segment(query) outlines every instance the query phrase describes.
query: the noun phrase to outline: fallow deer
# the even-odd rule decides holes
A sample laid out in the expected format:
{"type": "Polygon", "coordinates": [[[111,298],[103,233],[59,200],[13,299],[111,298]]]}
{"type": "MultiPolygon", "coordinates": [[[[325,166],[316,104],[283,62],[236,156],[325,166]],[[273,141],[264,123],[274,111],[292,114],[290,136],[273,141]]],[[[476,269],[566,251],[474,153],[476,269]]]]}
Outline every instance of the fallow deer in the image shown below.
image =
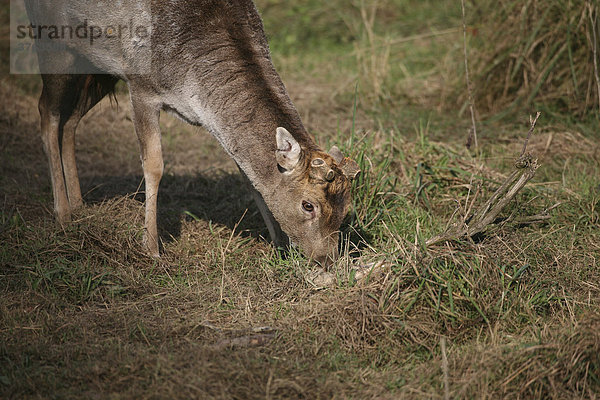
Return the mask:
{"type": "Polygon", "coordinates": [[[80,119],[104,97],[112,93],[118,80],[125,80],[129,89],[135,131],[139,140],[145,183],[145,244],[150,255],[159,256],[159,242],[156,217],[158,188],[163,172],[159,117],[161,109],[170,112],[189,123],[203,126],[214,135],[251,183],[254,196],[275,245],[294,243],[312,260],[328,266],[337,256],[338,230],[350,204],[351,181],[359,172],[357,163],[343,156],[335,146],[328,154],[321,150],[306,130],[272,62],[261,19],[251,0],[125,0],[105,2],[58,0],[25,0],[31,24],[29,32],[36,40],[38,59],[43,86],[39,104],[43,145],[49,163],[56,218],[63,224],[70,220],[72,210],[83,204],[76,165],[74,135],[80,119]]]}

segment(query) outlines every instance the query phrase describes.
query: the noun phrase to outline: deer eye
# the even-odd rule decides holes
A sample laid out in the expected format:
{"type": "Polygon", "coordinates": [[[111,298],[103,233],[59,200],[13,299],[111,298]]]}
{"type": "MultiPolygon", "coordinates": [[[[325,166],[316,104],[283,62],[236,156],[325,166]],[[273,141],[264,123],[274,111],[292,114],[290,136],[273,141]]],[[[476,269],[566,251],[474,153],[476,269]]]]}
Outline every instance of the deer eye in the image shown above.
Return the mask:
{"type": "Polygon", "coordinates": [[[307,201],[302,201],[302,206],[304,210],[310,213],[312,213],[314,210],[314,205],[311,203],[307,201]]]}

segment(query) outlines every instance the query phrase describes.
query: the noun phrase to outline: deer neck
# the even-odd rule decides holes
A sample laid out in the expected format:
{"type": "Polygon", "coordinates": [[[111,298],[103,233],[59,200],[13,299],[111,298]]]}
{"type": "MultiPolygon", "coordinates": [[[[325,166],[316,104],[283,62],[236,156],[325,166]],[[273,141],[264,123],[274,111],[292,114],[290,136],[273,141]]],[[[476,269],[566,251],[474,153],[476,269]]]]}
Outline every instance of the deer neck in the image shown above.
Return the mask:
{"type": "MultiPolygon", "coordinates": [[[[180,89],[185,95],[176,99],[187,98],[187,105],[165,103],[165,108],[175,113],[190,123],[203,126],[210,131],[249,179],[255,188],[266,198],[278,187],[281,177],[275,157],[276,147],[275,135],[277,127],[284,127],[292,134],[304,150],[314,150],[317,146],[302,124],[300,117],[276,72],[272,69],[269,74],[247,74],[222,85],[217,83],[207,84],[210,80],[198,80],[197,75],[185,77],[186,86],[180,89]]],[[[217,81],[228,80],[230,71],[222,71],[223,77],[217,81]]]]}
{"type": "MultiPolygon", "coordinates": [[[[221,125],[212,130],[214,135],[246,175],[255,188],[267,199],[279,188],[282,176],[277,164],[275,155],[277,148],[275,137],[276,127],[285,127],[301,145],[306,150],[314,149],[316,145],[305,129],[295,108],[282,87],[266,86],[267,90],[262,90],[258,97],[253,100],[240,101],[240,107],[236,107],[232,110],[221,109],[217,111],[218,119],[221,125]],[[275,89],[274,96],[260,99],[266,92],[275,89]]],[[[240,97],[249,96],[245,94],[240,97]]]]}
{"type": "MultiPolygon", "coordinates": [[[[177,30],[165,40],[153,40],[154,65],[159,67],[160,87],[169,88],[164,107],[174,111],[190,123],[203,125],[218,139],[226,151],[236,162],[263,196],[276,187],[280,179],[275,158],[276,144],[275,138],[276,128],[280,126],[286,128],[304,149],[311,150],[317,147],[306,131],[271,60],[261,21],[252,2],[241,1],[234,7],[225,2],[214,2],[214,13],[207,9],[203,16],[203,26],[210,26],[211,35],[181,35],[177,30]],[[178,64],[172,60],[182,60],[178,64]]],[[[165,32],[171,32],[174,26],[185,27],[194,26],[193,13],[169,13],[174,21],[159,21],[159,29],[165,32]]],[[[160,1],[156,7],[164,7],[160,1]]]]}

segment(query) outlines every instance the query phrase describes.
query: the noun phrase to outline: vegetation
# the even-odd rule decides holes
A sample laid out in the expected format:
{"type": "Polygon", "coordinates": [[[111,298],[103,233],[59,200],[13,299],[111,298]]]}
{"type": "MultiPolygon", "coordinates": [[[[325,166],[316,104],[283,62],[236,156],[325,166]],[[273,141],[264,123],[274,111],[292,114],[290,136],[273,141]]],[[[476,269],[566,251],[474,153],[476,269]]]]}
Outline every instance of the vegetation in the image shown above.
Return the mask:
{"type": "Polygon", "coordinates": [[[513,111],[521,107],[535,107],[549,113],[569,114],[573,119],[590,113],[597,115],[600,109],[600,83],[597,64],[593,61],[598,59],[598,6],[596,2],[583,0],[569,1],[525,1],[504,0],[480,3],[472,16],[474,26],[473,37],[477,98],[477,102],[484,110],[495,111],[506,109],[513,111]],[[489,23],[478,23],[484,20],[489,23]]]}
{"type": "Polygon", "coordinates": [[[106,101],[82,121],[77,139],[79,168],[86,205],[65,230],[56,226],[51,213],[52,195],[38,129],[38,77],[1,75],[0,82],[0,202],[0,398],[444,398],[447,390],[448,398],[595,398],[600,391],[600,162],[595,81],[585,35],[591,25],[574,25],[562,56],[555,57],[565,42],[557,27],[575,16],[598,18],[593,3],[550,1],[543,11],[537,2],[500,2],[503,6],[493,13],[467,3],[468,42],[479,128],[479,149],[464,147],[472,121],[466,114],[461,6],[459,0],[299,1],[258,0],[276,64],[306,124],[324,148],[335,143],[359,161],[364,172],[354,186],[354,207],[344,226],[345,257],[336,267],[336,284],[326,288],[315,287],[307,277],[310,268],[299,254],[281,255],[260,237],[268,233],[234,166],[211,137],[166,115],[161,119],[166,170],[159,198],[159,223],[164,250],[160,261],[144,255],[141,246],[143,211],[142,175],[126,94],[118,94],[118,107],[106,101]],[[512,170],[529,128],[528,115],[539,108],[543,113],[527,148],[541,165],[533,179],[481,235],[427,246],[426,240],[440,234],[486,200],[512,170]],[[351,264],[383,262],[367,279],[355,280],[351,264]],[[520,34],[491,29],[523,15],[520,34]],[[532,224],[522,219],[548,210],[548,218],[532,224]],[[516,104],[502,119],[495,112],[516,104]],[[561,15],[560,6],[571,7],[573,14],[561,15]],[[570,52],[574,65],[561,64],[570,52]]]}

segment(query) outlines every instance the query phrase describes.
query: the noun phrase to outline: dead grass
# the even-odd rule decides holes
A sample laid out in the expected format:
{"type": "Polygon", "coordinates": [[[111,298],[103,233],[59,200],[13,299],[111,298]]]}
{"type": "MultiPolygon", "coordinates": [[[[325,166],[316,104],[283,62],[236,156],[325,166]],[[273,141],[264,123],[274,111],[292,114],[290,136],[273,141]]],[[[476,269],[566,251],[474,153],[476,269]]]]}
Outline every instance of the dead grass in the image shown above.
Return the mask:
{"type": "MultiPolygon", "coordinates": [[[[83,121],[78,139],[78,161],[86,205],[67,229],[58,228],[51,215],[51,191],[38,131],[35,84],[5,75],[0,81],[3,114],[0,122],[0,398],[196,398],[235,399],[272,398],[442,398],[446,383],[451,398],[594,398],[599,391],[600,255],[600,156],[594,127],[544,124],[543,116],[528,147],[542,163],[534,180],[481,236],[427,247],[424,243],[489,197],[510,171],[528,126],[483,126],[480,158],[473,158],[464,148],[460,120],[442,130],[435,114],[419,115],[413,132],[405,128],[415,109],[389,109],[385,83],[381,95],[360,102],[353,121],[354,76],[335,77],[336,63],[316,58],[314,70],[294,70],[292,54],[282,62],[285,79],[305,119],[323,144],[334,138],[359,161],[364,172],[354,189],[354,208],[344,228],[348,255],[338,267],[336,285],[319,290],[306,281],[307,265],[299,254],[280,255],[260,237],[267,233],[234,168],[213,139],[168,117],[161,120],[167,171],[161,185],[159,212],[163,255],[158,261],[141,252],[143,193],[139,193],[142,175],[126,97],[119,98],[119,109],[103,104],[83,121]],[[359,283],[348,272],[348,263],[359,258],[363,261],[382,260],[386,266],[359,283]],[[562,203],[543,224],[516,224],[519,216],[533,215],[558,202],[562,203]],[[447,380],[440,344],[446,340],[447,380]]],[[[392,70],[385,80],[408,90],[406,98],[432,100],[422,87],[440,79],[431,71],[397,80],[392,70]]],[[[361,24],[359,2],[346,17],[361,24]]],[[[377,12],[377,20],[392,24],[398,18],[377,12]]],[[[425,42],[413,42],[415,52],[424,51],[425,42]]],[[[386,36],[374,23],[375,40],[386,36]]],[[[380,10],[393,9],[396,3],[382,2],[380,10]]],[[[406,3],[403,12],[415,5],[406,3]]]]}
{"type": "MultiPolygon", "coordinates": [[[[457,346],[449,354],[450,398],[479,398],[483,399],[506,398],[573,398],[575,393],[584,398],[598,398],[599,382],[596,375],[598,363],[598,314],[590,313],[581,316],[581,323],[567,329],[561,324],[549,324],[542,327],[536,334],[536,338],[528,342],[513,342],[509,336],[500,344],[493,345],[457,346]]],[[[402,391],[401,397],[414,398],[426,397],[431,398],[438,398],[441,385],[441,375],[434,375],[433,379],[420,382],[411,382],[410,389],[402,391]]],[[[440,371],[442,361],[439,353],[427,367],[431,371],[440,371]]],[[[415,375],[420,376],[426,375],[427,371],[420,371],[415,375]]]]}
{"type": "MultiPolygon", "coordinates": [[[[341,274],[336,287],[317,291],[304,280],[302,259],[281,259],[268,245],[255,239],[260,220],[237,232],[230,231],[237,221],[221,218],[218,205],[227,202],[226,212],[240,216],[249,203],[238,204],[229,196],[233,186],[214,190],[206,199],[188,195],[219,186],[240,184],[232,175],[204,173],[198,178],[175,176],[165,182],[164,220],[179,227],[165,238],[162,260],[149,259],[140,249],[143,206],[133,195],[105,192],[106,199],[86,206],[67,230],[59,230],[48,213],[33,212],[37,204],[6,191],[10,206],[3,207],[0,313],[2,395],[9,397],[43,397],[192,398],[349,398],[436,397],[442,390],[439,337],[448,337],[449,392],[459,397],[535,396],[566,397],[594,393],[598,370],[596,342],[598,295],[596,257],[594,223],[577,236],[562,235],[562,221],[540,229],[504,227],[474,243],[449,244],[423,249],[422,240],[441,228],[438,220],[426,222],[433,215],[452,218],[447,199],[463,201],[474,179],[490,185],[500,173],[469,160],[449,146],[423,139],[396,142],[392,153],[395,163],[374,163],[358,187],[355,229],[371,235],[363,256],[383,256],[389,264],[383,271],[358,284],[341,274]],[[262,325],[276,332],[259,346],[223,347],[222,343],[240,343],[262,325]],[[400,186],[379,178],[381,169],[404,174],[400,186]],[[205,208],[185,214],[183,204],[201,201],[205,208]],[[389,189],[395,187],[405,193],[402,197],[389,189]]],[[[539,206],[534,188],[525,211],[539,206]]],[[[175,138],[173,147],[186,146],[185,137],[175,138]]],[[[359,146],[377,149],[379,145],[360,141],[359,146]]],[[[44,165],[26,164],[32,171],[44,165]]],[[[11,132],[28,132],[17,125],[11,132]]]]}
{"type": "MultiPolygon", "coordinates": [[[[598,10],[596,2],[581,0],[564,2],[558,1],[530,1],[524,2],[507,0],[499,2],[484,2],[470,7],[470,19],[473,27],[471,31],[471,58],[473,62],[473,81],[476,92],[476,104],[484,111],[492,113],[507,109],[512,112],[538,104],[547,109],[579,116],[599,112],[598,85],[594,60],[598,58],[597,44],[598,30],[598,10]]],[[[462,101],[466,103],[466,95],[461,88],[457,90],[462,101]]]]}

